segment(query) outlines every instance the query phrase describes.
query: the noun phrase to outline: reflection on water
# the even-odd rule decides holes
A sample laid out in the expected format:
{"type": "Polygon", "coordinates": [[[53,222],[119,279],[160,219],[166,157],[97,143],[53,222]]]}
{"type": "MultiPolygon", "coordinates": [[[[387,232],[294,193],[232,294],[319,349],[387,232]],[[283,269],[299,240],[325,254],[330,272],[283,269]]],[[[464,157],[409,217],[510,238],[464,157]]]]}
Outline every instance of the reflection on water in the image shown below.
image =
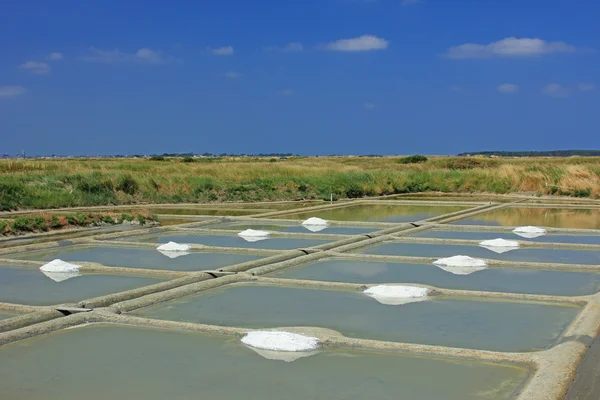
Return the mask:
{"type": "Polygon", "coordinates": [[[290,219],[306,219],[310,217],[318,217],[326,220],[345,221],[400,222],[411,222],[466,209],[468,207],[454,206],[436,206],[414,205],[397,205],[384,204],[380,205],[356,205],[329,210],[323,210],[286,215],[277,218],[290,219]]]}
{"type": "Polygon", "coordinates": [[[507,208],[466,219],[453,223],[463,225],[488,225],[521,226],[527,225],[563,228],[594,229],[600,229],[600,209],[569,209],[547,208],[507,208]]]}
{"type": "Polygon", "coordinates": [[[508,399],[527,376],[527,371],[521,367],[471,361],[420,357],[391,353],[350,350],[326,350],[312,356],[289,363],[264,358],[235,339],[208,335],[118,326],[93,325],[85,327],[58,332],[1,347],[0,390],[4,398],[59,400],[139,399],[150,400],[174,399],[247,400],[282,399],[292,400],[325,399],[429,400],[433,399],[460,400],[508,399]]]}

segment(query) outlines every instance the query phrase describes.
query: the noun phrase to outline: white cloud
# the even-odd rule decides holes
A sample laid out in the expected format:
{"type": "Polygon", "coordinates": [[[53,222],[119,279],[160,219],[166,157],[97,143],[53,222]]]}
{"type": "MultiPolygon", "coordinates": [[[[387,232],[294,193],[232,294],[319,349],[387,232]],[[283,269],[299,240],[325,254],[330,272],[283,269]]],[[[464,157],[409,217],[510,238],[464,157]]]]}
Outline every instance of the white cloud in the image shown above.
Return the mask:
{"type": "Polygon", "coordinates": [[[222,56],[229,55],[233,55],[234,53],[234,48],[230,46],[226,46],[228,47],[224,47],[216,48],[211,50],[212,54],[222,56]]]}
{"type": "Polygon", "coordinates": [[[52,52],[47,56],[47,60],[54,61],[62,60],[63,58],[63,54],[59,52],[52,52]]]}
{"type": "Polygon", "coordinates": [[[80,58],[88,62],[97,62],[110,64],[123,63],[159,64],[177,61],[177,60],[171,57],[165,57],[161,52],[153,50],[149,48],[141,48],[134,53],[129,53],[123,52],[118,49],[108,50],[99,49],[95,47],[90,47],[88,54],[80,58]]]}
{"type": "Polygon", "coordinates": [[[498,57],[522,57],[537,56],[555,53],[568,53],[577,51],[577,48],[564,42],[548,42],[538,38],[523,38],[510,37],[488,44],[481,44],[469,43],[449,48],[445,54],[447,58],[460,59],[474,59],[498,57]]]}
{"type": "Polygon", "coordinates": [[[518,93],[520,89],[519,85],[507,83],[500,85],[496,88],[499,93],[506,94],[514,94],[518,93]]]}
{"type": "Polygon", "coordinates": [[[554,97],[563,97],[567,95],[568,94],[567,89],[563,86],[559,84],[555,83],[551,83],[553,84],[549,84],[544,87],[543,92],[548,95],[554,97]]]}
{"type": "Polygon", "coordinates": [[[295,94],[295,92],[291,89],[285,89],[278,92],[282,95],[287,96],[291,96],[295,94]]]}
{"type": "Polygon", "coordinates": [[[231,71],[224,73],[224,76],[229,79],[234,79],[241,78],[243,75],[239,73],[231,71]]]}
{"type": "Polygon", "coordinates": [[[48,74],[50,71],[50,67],[47,63],[34,61],[30,61],[23,63],[20,67],[21,69],[25,69],[35,74],[48,74]]]}
{"type": "Polygon", "coordinates": [[[25,88],[20,86],[0,86],[0,97],[13,97],[18,96],[24,93],[25,92],[25,88]]]}
{"type": "Polygon", "coordinates": [[[401,3],[404,6],[406,6],[418,4],[422,2],[422,0],[402,0],[401,3]]]}
{"type": "Polygon", "coordinates": [[[372,103],[367,102],[367,103],[364,104],[364,108],[368,110],[372,110],[376,108],[376,105],[372,103]]]}
{"type": "Polygon", "coordinates": [[[596,89],[596,85],[592,83],[582,83],[578,85],[578,90],[584,92],[588,91],[592,91],[596,89]]]}
{"type": "Polygon", "coordinates": [[[387,48],[390,43],[386,40],[373,35],[363,35],[359,37],[350,39],[342,39],[330,43],[325,46],[325,49],[332,51],[351,52],[357,52],[378,50],[382,50],[387,48]]]}

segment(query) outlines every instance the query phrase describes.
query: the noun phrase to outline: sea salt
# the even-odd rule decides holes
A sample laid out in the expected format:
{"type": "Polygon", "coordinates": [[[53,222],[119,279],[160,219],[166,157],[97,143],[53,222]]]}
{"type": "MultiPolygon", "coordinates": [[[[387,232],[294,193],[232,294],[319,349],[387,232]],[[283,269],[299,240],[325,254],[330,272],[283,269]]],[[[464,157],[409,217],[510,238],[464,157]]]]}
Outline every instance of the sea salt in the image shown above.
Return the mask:
{"type": "Polygon", "coordinates": [[[49,278],[57,282],[61,282],[75,277],[80,276],[79,270],[81,266],[65,262],[59,259],[56,259],[40,267],[40,271],[49,278]]]}
{"type": "Polygon", "coordinates": [[[238,232],[238,236],[245,240],[249,242],[255,242],[263,240],[268,239],[268,238],[270,234],[268,231],[264,231],[258,230],[248,229],[244,231],[239,233],[238,232]]]}
{"type": "Polygon", "coordinates": [[[513,250],[518,249],[520,246],[519,242],[506,240],[501,238],[490,240],[486,240],[479,243],[480,246],[486,248],[499,254],[507,252],[513,250]]]}
{"type": "Polygon", "coordinates": [[[316,350],[319,346],[319,339],[314,337],[283,331],[253,331],[248,333],[240,340],[246,345],[257,349],[288,352],[303,352],[316,350]]]}
{"type": "Polygon", "coordinates": [[[467,275],[479,271],[483,270],[487,268],[487,264],[484,260],[476,259],[472,258],[468,256],[457,255],[457,256],[439,259],[433,262],[433,264],[446,271],[453,274],[460,275],[467,275]]]}
{"type": "Polygon", "coordinates": [[[429,289],[420,287],[397,285],[377,285],[379,286],[374,286],[364,291],[365,294],[373,298],[382,304],[391,305],[400,305],[427,300],[429,289]]]}
{"type": "Polygon", "coordinates": [[[318,232],[323,230],[327,228],[328,226],[328,221],[325,220],[320,218],[314,217],[312,217],[302,222],[303,227],[312,232],[318,232]]]}
{"type": "Polygon", "coordinates": [[[547,233],[546,229],[533,226],[525,226],[523,227],[518,227],[513,230],[513,232],[517,235],[522,237],[531,239],[546,235],[547,233]]]}
{"type": "Polygon", "coordinates": [[[157,247],[157,251],[158,250],[162,252],[164,251],[167,252],[188,252],[191,248],[191,246],[186,244],[179,244],[172,241],[157,247]]]}

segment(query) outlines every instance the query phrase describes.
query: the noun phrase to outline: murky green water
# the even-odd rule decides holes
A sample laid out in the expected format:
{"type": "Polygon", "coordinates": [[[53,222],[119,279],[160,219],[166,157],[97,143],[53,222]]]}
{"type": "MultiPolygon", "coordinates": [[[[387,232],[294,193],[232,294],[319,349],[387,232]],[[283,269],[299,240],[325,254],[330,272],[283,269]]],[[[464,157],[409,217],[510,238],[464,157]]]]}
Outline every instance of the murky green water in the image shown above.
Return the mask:
{"type": "Polygon", "coordinates": [[[155,214],[180,215],[216,216],[240,216],[265,213],[273,210],[259,208],[255,209],[222,209],[194,208],[188,207],[190,208],[152,208],[148,210],[155,214]]]}
{"type": "Polygon", "coordinates": [[[429,218],[466,209],[469,207],[451,206],[402,205],[380,204],[382,205],[350,205],[345,207],[329,210],[324,210],[286,215],[274,218],[303,220],[312,217],[318,217],[326,220],[343,221],[357,221],[390,222],[394,223],[405,222],[412,222],[429,218]]]}
{"type": "Polygon", "coordinates": [[[354,292],[261,285],[231,285],[198,295],[163,303],[134,313],[144,317],[230,326],[254,328],[267,328],[291,326],[314,326],[334,329],[349,337],[503,351],[529,351],[547,348],[553,345],[579,311],[579,307],[495,301],[473,301],[466,299],[442,298],[399,306],[384,305],[361,293],[354,292]]]}
{"type": "Polygon", "coordinates": [[[208,253],[192,252],[172,259],[156,250],[127,247],[93,246],[64,246],[56,248],[26,253],[10,254],[10,258],[51,261],[58,258],[64,261],[83,261],[94,262],[109,266],[150,269],[157,269],[179,271],[196,271],[214,269],[259,259],[264,257],[252,255],[219,253],[208,253]]]}
{"type": "MultiPolygon", "coordinates": [[[[224,229],[239,232],[247,229],[262,230],[273,232],[300,233],[312,234],[310,233],[323,234],[359,235],[373,232],[383,229],[378,227],[357,227],[335,226],[330,225],[320,231],[314,232],[307,228],[299,224],[288,224],[266,221],[258,221],[254,222],[250,221],[241,221],[212,225],[206,228],[217,229],[224,229]]],[[[317,227],[310,227],[314,229],[317,227]]]]}
{"type": "Polygon", "coordinates": [[[426,230],[409,236],[420,237],[450,239],[473,240],[489,240],[499,238],[524,242],[559,243],[589,244],[596,245],[600,245],[600,235],[579,235],[549,234],[535,238],[525,238],[510,232],[487,232],[463,231],[426,230]]]}
{"type": "Polygon", "coordinates": [[[571,209],[549,208],[507,208],[479,215],[451,223],[460,225],[521,226],[533,225],[533,226],[566,228],[589,229],[600,229],[600,209],[571,209]]]}
{"type": "Polygon", "coordinates": [[[186,244],[200,244],[208,246],[245,248],[283,250],[311,247],[331,242],[330,240],[310,239],[282,238],[275,238],[271,237],[267,239],[254,242],[249,242],[233,233],[230,235],[205,234],[201,233],[173,232],[139,236],[133,236],[122,239],[128,241],[148,242],[157,243],[166,243],[170,241],[186,244]]]}
{"type": "Polygon", "coordinates": [[[18,315],[20,315],[19,314],[0,310],[0,320],[2,320],[14,317],[18,315]]]}
{"type": "Polygon", "coordinates": [[[288,269],[270,275],[274,277],[307,280],[356,283],[408,283],[430,285],[436,287],[450,289],[551,295],[564,296],[574,296],[594,294],[600,291],[600,274],[581,272],[549,271],[518,268],[492,268],[476,272],[469,275],[453,275],[433,265],[383,262],[373,262],[353,260],[328,260],[288,269]]]}
{"type": "Polygon", "coordinates": [[[484,258],[507,261],[526,262],[561,263],[564,264],[585,264],[600,265],[600,252],[584,250],[545,249],[531,248],[521,248],[500,254],[485,248],[478,246],[436,244],[394,243],[389,242],[358,250],[358,252],[365,254],[371,254],[401,256],[430,257],[449,257],[457,255],[463,255],[478,258],[484,258]]]}
{"type": "Polygon", "coordinates": [[[0,267],[0,302],[40,306],[78,302],[86,299],[119,292],[159,283],[161,279],[142,277],[121,276],[117,275],[84,274],[59,282],[54,281],[37,269],[4,267],[0,267]]]}
{"type": "Polygon", "coordinates": [[[327,351],[289,363],[264,359],[235,339],[200,334],[106,325],[94,325],[50,334],[0,347],[0,390],[4,398],[60,400],[141,399],[145,400],[182,399],[260,400],[273,399],[306,400],[357,399],[464,400],[509,399],[518,386],[528,377],[525,368],[496,364],[416,357],[391,353],[378,353],[362,351],[327,351]]]}

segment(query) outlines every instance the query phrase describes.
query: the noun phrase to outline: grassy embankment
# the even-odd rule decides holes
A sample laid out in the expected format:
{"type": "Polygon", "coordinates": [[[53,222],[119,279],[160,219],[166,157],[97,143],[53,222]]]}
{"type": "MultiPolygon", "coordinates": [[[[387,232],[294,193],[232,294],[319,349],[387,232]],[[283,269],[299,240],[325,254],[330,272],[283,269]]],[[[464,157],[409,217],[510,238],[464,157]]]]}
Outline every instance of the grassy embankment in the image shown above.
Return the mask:
{"type": "Polygon", "coordinates": [[[0,219],[0,236],[7,236],[31,233],[45,232],[64,229],[85,227],[107,225],[114,225],[127,223],[144,225],[149,222],[156,222],[155,216],[145,210],[141,210],[133,214],[125,213],[89,213],[61,214],[49,214],[41,213],[7,219],[0,219]]]}
{"type": "Polygon", "coordinates": [[[331,192],[335,198],[345,198],[434,191],[468,193],[494,193],[501,194],[521,192],[596,198],[600,198],[600,158],[552,158],[496,159],[437,157],[419,163],[401,163],[398,158],[336,157],[294,157],[286,160],[242,158],[186,160],[176,158],[161,160],[131,159],[115,159],[0,161],[0,210],[6,210],[145,203],[210,202],[313,199],[328,199],[331,192]]]}

